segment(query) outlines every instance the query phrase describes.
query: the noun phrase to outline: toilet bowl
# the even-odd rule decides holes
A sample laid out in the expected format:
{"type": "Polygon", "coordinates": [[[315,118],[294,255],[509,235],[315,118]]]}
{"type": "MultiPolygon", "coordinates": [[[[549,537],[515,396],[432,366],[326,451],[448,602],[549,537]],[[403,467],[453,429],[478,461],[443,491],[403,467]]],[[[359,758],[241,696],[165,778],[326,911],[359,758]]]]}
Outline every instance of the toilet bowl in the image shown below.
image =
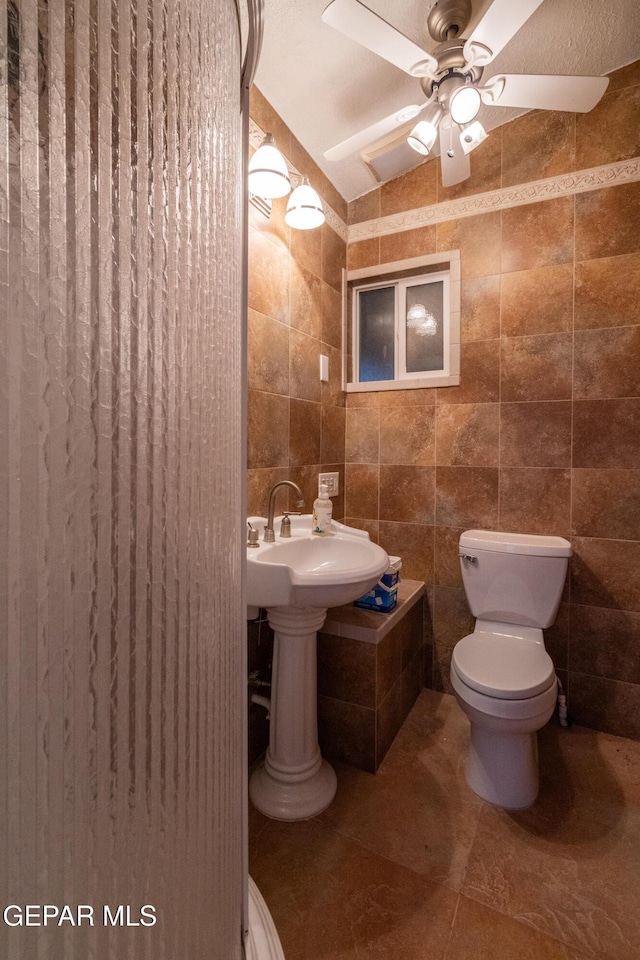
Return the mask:
{"type": "Polygon", "coordinates": [[[511,809],[527,808],[535,801],[538,791],[537,731],[552,717],[557,697],[557,683],[554,666],[544,646],[543,628],[552,624],[561,598],[571,546],[564,538],[469,530],[460,537],[460,560],[466,595],[476,620],[474,631],[457,642],[452,655],[450,676],[456,698],[470,721],[470,743],[465,768],[466,781],[474,792],[489,802],[511,809]]]}

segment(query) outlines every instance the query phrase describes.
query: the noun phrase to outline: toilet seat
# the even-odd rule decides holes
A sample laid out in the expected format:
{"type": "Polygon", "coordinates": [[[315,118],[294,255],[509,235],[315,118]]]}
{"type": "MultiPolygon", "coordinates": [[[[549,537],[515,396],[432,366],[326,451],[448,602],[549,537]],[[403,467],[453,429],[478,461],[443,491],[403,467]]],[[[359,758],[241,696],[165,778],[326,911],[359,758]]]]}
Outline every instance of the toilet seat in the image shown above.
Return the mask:
{"type": "Polygon", "coordinates": [[[465,685],[483,695],[502,700],[522,700],[534,697],[548,689],[555,680],[555,669],[552,661],[545,649],[540,632],[540,639],[483,631],[476,631],[461,639],[453,649],[452,663],[459,678],[465,685]]]}
{"type": "Polygon", "coordinates": [[[469,716],[468,707],[487,718],[503,725],[507,723],[510,727],[542,718],[536,726],[536,730],[548,720],[555,706],[557,695],[557,682],[555,675],[547,688],[535,696],[522,699],[507,699],[490,696],[479,692],[468,685],[460,678],[452,661],[450,672],[450,678],[454,691],[460,702],[467,706],[463,707],[469,716]]]}

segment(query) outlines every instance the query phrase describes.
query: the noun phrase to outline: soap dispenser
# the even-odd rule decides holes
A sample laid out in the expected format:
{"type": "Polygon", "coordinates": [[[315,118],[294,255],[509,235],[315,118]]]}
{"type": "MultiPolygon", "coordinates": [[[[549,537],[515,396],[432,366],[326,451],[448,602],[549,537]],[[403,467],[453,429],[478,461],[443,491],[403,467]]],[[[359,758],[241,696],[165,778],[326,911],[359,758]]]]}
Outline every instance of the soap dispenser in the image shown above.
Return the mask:
{"type": "Polygon", "coordinates": [[[320,536],[327,535],[330,531],[332,515],[332,502],[329,496],[327,484],[322,483],[319,488],[319,494],[313,504],[312,527],[312,534],[320,536]]]}

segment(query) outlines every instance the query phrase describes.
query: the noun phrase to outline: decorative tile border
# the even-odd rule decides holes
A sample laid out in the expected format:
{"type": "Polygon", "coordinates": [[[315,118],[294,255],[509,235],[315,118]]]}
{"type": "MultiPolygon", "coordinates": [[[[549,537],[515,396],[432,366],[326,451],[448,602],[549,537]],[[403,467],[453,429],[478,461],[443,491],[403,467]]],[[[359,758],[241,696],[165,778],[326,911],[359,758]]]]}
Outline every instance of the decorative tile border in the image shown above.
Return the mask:
{"type": "MultiPolygon", "coordinates": [[[[321,197],[327,224],[338,234],[342,240],[346,242],[348,238],[348,233],[347,226],[344,222],[327,202],[321,197]]],[[[257,150],[264,138],[265,134],[257,124],[250,118],[249,121],[249,144],[257,150]]],[[[302,182],[303,176],[291,163],[285,156],[293,189],[302,182]]]]}
{"type": "Polygon", "coordinates": [[[482,193],[442,203],[424,207],[352,225],[348,229],[348,243],[396,233],[451,220],[509,208],[640,180],[640,157],[633,159],[553,177],[529,183],[482,193]]]}

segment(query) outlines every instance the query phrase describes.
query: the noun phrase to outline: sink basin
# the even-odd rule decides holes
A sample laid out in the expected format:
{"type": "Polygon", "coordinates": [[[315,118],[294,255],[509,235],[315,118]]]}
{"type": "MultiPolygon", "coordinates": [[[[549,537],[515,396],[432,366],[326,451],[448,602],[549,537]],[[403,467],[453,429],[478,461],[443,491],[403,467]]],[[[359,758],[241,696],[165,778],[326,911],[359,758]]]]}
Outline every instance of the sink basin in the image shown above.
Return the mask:
{"type": "Polygon", "coordinates": [[[249,518],[252,525],[260,531],[260,545],[256,548],[247,548],[247,604],[259,607],[289,606],[323,608],[338,606],[358,598],[375,584],[388,566],[388,556],[382,548],[370,540],[366,532],[332,521],[331,533],[323,537],[311,535],[311,514],[291,518],[292,537],[284,539],[279,537],[280,517],[275,520],[276,540],[273,544],[262,541],[265,519],[256,517],[249,518]]]}

